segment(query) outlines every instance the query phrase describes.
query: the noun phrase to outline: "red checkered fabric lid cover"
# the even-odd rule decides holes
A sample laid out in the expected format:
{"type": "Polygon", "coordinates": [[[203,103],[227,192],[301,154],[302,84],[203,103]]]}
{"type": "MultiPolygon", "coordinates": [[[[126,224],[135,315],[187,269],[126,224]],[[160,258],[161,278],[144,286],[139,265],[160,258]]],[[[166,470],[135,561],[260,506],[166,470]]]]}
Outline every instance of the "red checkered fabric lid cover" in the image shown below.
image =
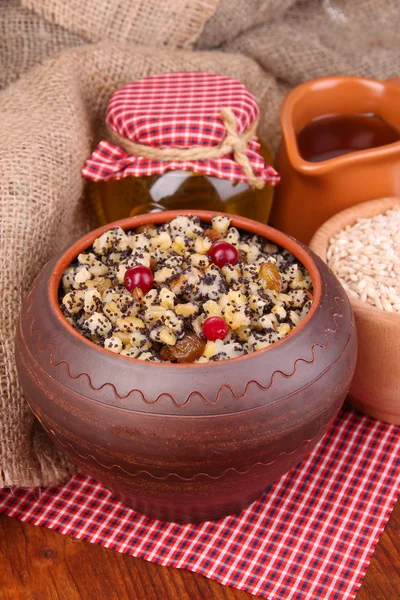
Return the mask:
{"type": "MultiPolygon", "coordinates": [[[[179,72],[156,75],[138,80],[119,89],[113,94],[108,105],[106,123],[113,138],[120,136],[129,142],[154,149],[185,149],[200,147],[209,150],[222,144],[227,137],[227,128],[221,116],[221,109],[230,109],[234,116],[238,136],[251,132],[257,122],[259,111],[255,98],[240,82],[225,76],[201,72],[179,72]]],[[[199,173],[240,182],[248,182],[248,178],[232,152],[219,157],[196,160],[190,157],[186,160],[165,159],[143,156],[137,151],[133,154],[115,143],[102,140],[84,166],[82,172],[85,177],[95,181],[160,174],[170,170],[188,170],[199,173]]],[[[278,183],[280,178],[277,172],[265,162],[259,153],[259,145],[255,135],[246,144],[244,151],[254,174],[261,182],[273,185],[278,183]]]]}

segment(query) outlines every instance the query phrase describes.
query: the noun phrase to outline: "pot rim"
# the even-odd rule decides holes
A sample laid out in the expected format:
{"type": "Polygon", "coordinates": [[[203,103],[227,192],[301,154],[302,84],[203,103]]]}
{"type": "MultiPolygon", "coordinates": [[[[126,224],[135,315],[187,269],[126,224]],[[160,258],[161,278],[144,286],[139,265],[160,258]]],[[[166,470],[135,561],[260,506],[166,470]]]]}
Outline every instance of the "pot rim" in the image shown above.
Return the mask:
{"type": "MultiPolygon", "coordinates": [[[[396,206],[400,206],[400,197],[388,197],[363,202],[348,208],[338,213],[323,223],[313,236],[309,245],[310,249],[321,258],[326,265],[327,261],[326,256],[330,238],[349,225],[354,225],[359,218],[370,218],[379,214],[383,214],[396,206]]],[[[385,311],[354,298],[347,295],[353,310],[358,313],[370,314],[374,319],[379,315],[380,320],[398,326],[400,323],[400,315],[385,311]]]]}
{"type": "Polygon", "coordinates": [[[148,213],[122,219],[109,223],[91,231],[77,241],[65,251],[57,261],[50,276],[47,288],[50,306],[61,325],[67,329],[70,334],[97,351],[111,355],[117,358],[158,367],[174,367],[178,369],[186,368],[217,367],[228,363],[247,360],[253,356],[273,350],[276,346],[284,343],[291,339],[308,324],[316,312],[321,300],[322,292],[322,283],[318,268],[314,259],[307,251],[305,246],[292,237],[269,226],[247,218],[218,211],[196,210],[172,210],[153,213],[148,213]],[[261,236],[290,251],[306,268],[311,278],[313,284],[314,298],[308,314],[296,327],[283,338],[264,348],[245,355],[221,361],[201,363],[148,362],[137,359],[116,354],[84,337],[66,321],[59,304],[58,291],[64,271],[77,257],[82,252],[88,249],[96,238],[100,236],[105,231],[118,226],[125,230],[129,230],[147,224],[160,224],[170,221],[178,216],[197,216],[208,223],[214,215],[228,216],[233,226],[261,236]]]}
{"type": "MultiPolygon", "coordinates": [[[[280,113],[280,120],[282,135],[290,162],[297,170],[305,175],[323,175],[338,168],[350,165],[356,166],[360,162],[374,160],[379,154],[385,161],[389,158],[398,156],[400,151],[400,141],[373,148],[355,151],[316,163],[308,161],[302,158],[299,152],[297,142],[297,135],[293,123],[293,115],[305,95],[323,90],[329,91],[339,86],[346,86],[350,88],[347,93],[351,93],[351,88],[355,86],[363,87],[372,94],[376,102],[377,112],[382,103],[383,94],[390,80],[386,82],[370,78],[353,76],[330,76],[312,79],[299,85],[290,91],[282,102],[280,113]]],[[[392,84],[389,89],[393,90],[396,86],[392,84]]],[[[398,92],[400,97],[400,88],[398,92]]]]}

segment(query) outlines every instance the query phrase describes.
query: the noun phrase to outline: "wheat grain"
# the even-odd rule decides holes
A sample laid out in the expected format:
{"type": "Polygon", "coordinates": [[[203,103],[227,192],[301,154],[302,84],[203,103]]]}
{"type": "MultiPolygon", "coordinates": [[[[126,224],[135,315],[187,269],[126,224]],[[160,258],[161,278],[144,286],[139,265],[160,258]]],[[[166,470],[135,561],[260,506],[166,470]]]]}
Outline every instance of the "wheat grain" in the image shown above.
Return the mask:
{"type": "Polygon", "coordinates": [[[346,227],[330,239],[327,254],[327,261],[328,265],[342,283],[350,297],[358,299],[378,308],[389,312],[400,313],[400,282],[396,281],[400,271],[400,207],[396,207],[383,214],[370,218],[360,218],[354,225],[346,227]]]}

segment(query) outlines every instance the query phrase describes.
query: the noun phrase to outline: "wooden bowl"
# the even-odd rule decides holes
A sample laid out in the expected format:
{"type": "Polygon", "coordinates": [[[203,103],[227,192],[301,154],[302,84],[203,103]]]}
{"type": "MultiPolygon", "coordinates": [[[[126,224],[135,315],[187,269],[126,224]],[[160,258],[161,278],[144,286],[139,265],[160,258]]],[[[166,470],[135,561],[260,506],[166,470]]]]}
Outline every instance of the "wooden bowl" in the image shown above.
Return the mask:
{"type": "Polygon", "coordinates": [[[346,293],[326,265],[308,249],[293,239],[263,224],[236,216],[229,216],[234,226],[263,236],[288,249],[306,266],[313,280],[315,300],[309,314],[294,331],[272,346],[245,356],[221,362],[186,365],[144,362],[116,355],[85,339],[65,321],[58,304],[58,291],[63,270],[105,230],[116,224],[127,230],[144,224],[168,222],[180,214],[195,214],[208,223],[214,213],[203,211],[168,211],[125,219],[91,232],[58,257],[47,264],[36,280],[22,307],[16,338],[16,355],[20,378],[31,408],[45,429],[81,470],[101,482],[132,508],[152,517],[183,522],[213,519],[239,511],[258,498],[268,485],[293,467],[315,447],[338,412],[348,391],[356,363],[356,339],[353,316],[346,293]]]}
{"type": "MultiPolygon", "coordinates": [[[[356,321],[359,348],[355,375],[350,390],[349,398],[352,404],[359,410],[377,419],[391,423],[400,424],[400,316],[395,314],[384,311],[356,299],[350,298],[356,321]]],[[[372,217],[386,212],[391,208],[400,205],[400,198],[385,198],[362,203],[339,213],[324,223],[315,234],[310,243],[310,248],[325,262],[330,238],[348,225],[352,225],[361,217],[372,217]]]]}

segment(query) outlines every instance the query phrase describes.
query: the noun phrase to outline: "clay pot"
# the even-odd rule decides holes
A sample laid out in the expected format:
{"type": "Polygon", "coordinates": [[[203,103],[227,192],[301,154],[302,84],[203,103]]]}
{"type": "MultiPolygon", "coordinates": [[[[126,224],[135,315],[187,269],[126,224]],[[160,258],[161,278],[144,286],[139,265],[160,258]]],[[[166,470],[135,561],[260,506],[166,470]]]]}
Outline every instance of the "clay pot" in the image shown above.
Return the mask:
{"type": "Polygon", "coordinates": [[[400,194],[400,179],[398,175],[400,156],[400,141],[378,147],[357,151],[319,162],[309,162],[300,155],[297,142],[297,134],[313,120],[324,116],[374,113],[400,131],[400,78],[384,82],[360,77],[334,76],[308,81],[290,91],[281,106],[280,117],[282,132],[282,140],[276,156],[275,167],[281,175],[281,183],[277,186],[269,224],[308,244],[312,236],[325,221],[342,210],[365,201],[400,194]]]}
{"type": "MultiPolygon", "coordinates": [[[[391,423],[400,424],[400,315],[384,311],[355,299],[350,299],[356,321],[359,348],[355,375],[350,389],[349,400],[357,409],[377,419],[391,423]]],[[[352,225],[360,218],[372,217],[382,213],[386,213],[389,209],[400,205],[400,198],[386,198],[363,203],[341,212],[329,220],[319,229],[311,240],[310,246],[326,263],[326,256],[330,238],[348,225],[352,225]]]]}
{"type": "MultiPolygon", "coordinates": [[[[307,268],[313,280],[315,299],[309,314],[296,330],[274,345],[246,356],[216,363],[192,364],[148,363],[115,355],[85,339],[65,321],[58,304],[58,290],[63,270],[110,225],[102,227],[86,235],[62,255],[48,263],[36,280],[22,307],[17,333],[16,352],[19,375],[31,408],[47,432],[81,470],[101,482],[132,508],[152,517],[183,522],[213,519],[239,511],[258,498],[268,485],[293,467],[315,447],[340,409],[349,388],[356,362],[356,338],[351,308],[345,292],[328,268],[307,248],[272,228],[241,217],[231,216],[232,225],[266,237],[291,251],[307,268]]],[[[206,211],[171,211],[133,217],[114,223],[127,230],[144,224],[170,221],[179,214],[194,214],[209,222],[213,213],[206,211]]]]}

